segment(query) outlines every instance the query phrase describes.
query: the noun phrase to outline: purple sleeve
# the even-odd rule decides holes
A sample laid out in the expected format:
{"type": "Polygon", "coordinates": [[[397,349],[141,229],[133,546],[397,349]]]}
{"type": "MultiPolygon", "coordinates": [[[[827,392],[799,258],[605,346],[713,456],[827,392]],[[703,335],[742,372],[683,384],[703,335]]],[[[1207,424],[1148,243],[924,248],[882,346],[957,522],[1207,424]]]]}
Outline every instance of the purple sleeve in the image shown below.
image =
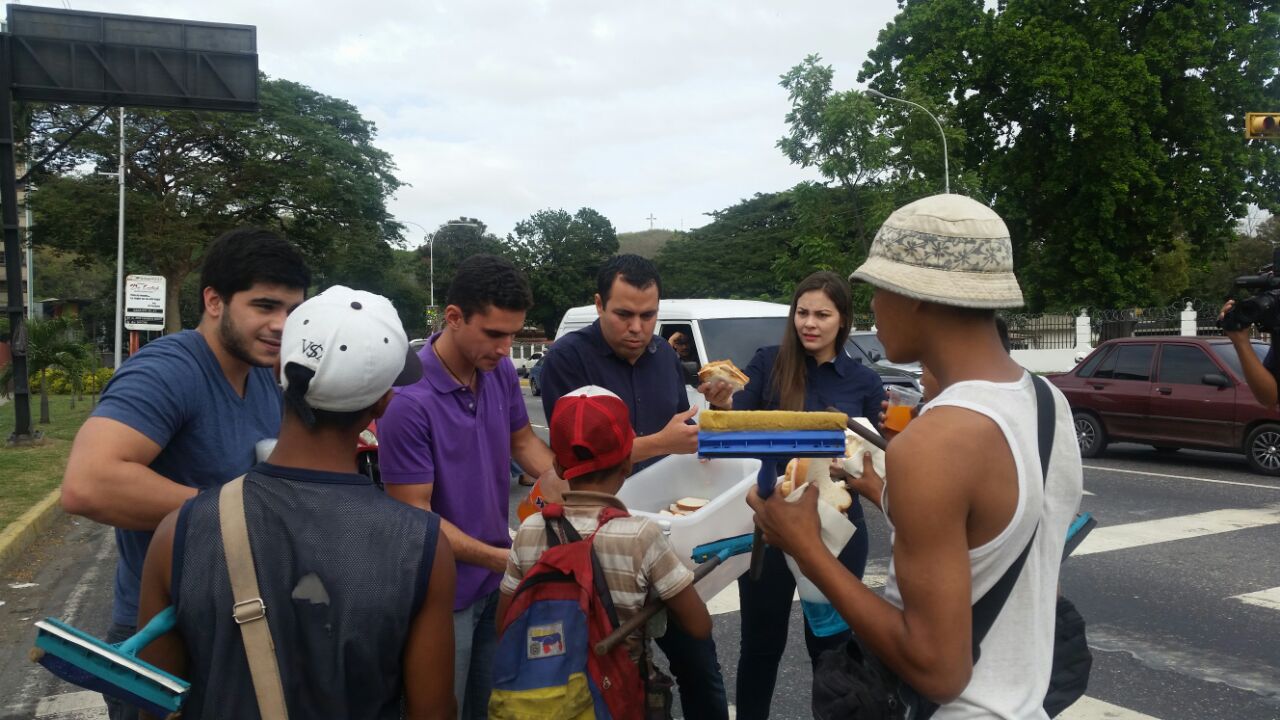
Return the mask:
{"type": "Polygon", "coordinates": [[[434,482],[434,464],[431,445],[431,430],[429,417],[413,395],[397,394],[389,405],[386,412],[377,424],[379,469],[382,481],[387,484],[425,484],[434,482]]]}
{"type": "Polygon", "coordinates": [[[530,422],[519,380],[512,363],[507,359],[499,366],[500,374],[503,386],[507,393],[509,408],[510,432],[514,433],[524,428],[530,422]]]}

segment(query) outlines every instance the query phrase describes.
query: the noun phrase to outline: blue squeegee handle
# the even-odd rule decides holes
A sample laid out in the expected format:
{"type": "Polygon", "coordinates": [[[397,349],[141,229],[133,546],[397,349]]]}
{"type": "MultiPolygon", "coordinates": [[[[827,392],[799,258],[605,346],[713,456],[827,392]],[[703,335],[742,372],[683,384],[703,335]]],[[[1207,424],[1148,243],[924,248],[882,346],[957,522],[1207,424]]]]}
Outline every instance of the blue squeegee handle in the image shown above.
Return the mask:
{"type": "Polygon", "coordinates": [[[132,656],[136,656],[138,652],[144,648],[156,639],[172,630],[176,625],[176,611],[173,606],[169,606],[155,616],[136,634],[120,643],[116,646],[120,652],[132,656]]]}

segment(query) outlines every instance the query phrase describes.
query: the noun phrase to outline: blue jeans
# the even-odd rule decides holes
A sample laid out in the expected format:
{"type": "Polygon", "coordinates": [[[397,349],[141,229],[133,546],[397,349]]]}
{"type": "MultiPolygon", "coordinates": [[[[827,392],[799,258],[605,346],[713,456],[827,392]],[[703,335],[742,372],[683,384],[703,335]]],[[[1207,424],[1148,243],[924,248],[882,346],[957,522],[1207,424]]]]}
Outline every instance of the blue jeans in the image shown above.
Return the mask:
{"type": "Polygon", "coordinates": [[[728,720],[727,696],[717,657],[714,638],[696,639],[689,635],[675,622],[669,619],[666,633],[655,641],[668,659],[671,672],[677,684],[684,718],[692,720],[728,720]]]}
{"type": "Polygon", "coordinates": [[[488,705],[492,682],[492,666],[497,645],[496,622],[496,607],[500,593],[494,592],[477,600],[470,606],[453,613],[455,653],[454,678],[454,692],[460,720],[484,720],[488,715],[488,705]]]}
{"type": "MultiPolygon", "coordinates": [[[[761,578],[755,582],[745,575],[738,579],[741,613],[740,653],[736,683],[737,717],[741,720],[752,720],[768,718],[779,665],[786,647],[792,600],[796,585],[781,551],[773,547],[766,547],[761,578]]],[[[864,573],[869,549],[865,520],[859,511],[856,518],[851,516],[857,531],[838,557],[842,564],[860,579],[864,573]]],[[[804,624],[806,648],[812,664],[824,650],[838,647],[852,636],[848,630],[828,637],[818,637],[812,633],[806,620],[804,624]]]]}
{"type": "MultiPolygon", "coordinates": [[[[138,720],[139,712],[135,706],[105,695],[104,696],[110,720],[138,720]]],[[[123,641],[136,634],[136,626],[129,626],[113,622],[110,626],[105,641],[109,644],[115,644],[123,641]]]]}

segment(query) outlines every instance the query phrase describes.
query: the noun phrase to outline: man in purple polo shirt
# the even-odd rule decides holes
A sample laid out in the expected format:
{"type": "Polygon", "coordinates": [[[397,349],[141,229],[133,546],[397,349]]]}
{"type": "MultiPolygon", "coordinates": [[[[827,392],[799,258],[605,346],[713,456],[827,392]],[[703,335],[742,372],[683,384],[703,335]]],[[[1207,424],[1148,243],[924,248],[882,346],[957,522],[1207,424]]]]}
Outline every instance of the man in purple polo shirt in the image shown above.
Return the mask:
{"type": "Polygon", "coordinates": [[[509,467],[512,457],[531,475],[553,477],[551,450],[532,432],[515,368],[508,357],[514,336],[523,328],[526,311],[533,303],[526,278],[507,260],[491,255],[475,255],[462,262],[446,295],[445,328],[431,338],[418,354],[423,364],[423,380],[400,389],[378,426],[380,474],[389,496],[437,513],[458,563],[454,608],[455,692],[461,719],[486,718],[491,682],[491,666],[496,643],[495,611],[511,543],[508,529],[509,467]]]}

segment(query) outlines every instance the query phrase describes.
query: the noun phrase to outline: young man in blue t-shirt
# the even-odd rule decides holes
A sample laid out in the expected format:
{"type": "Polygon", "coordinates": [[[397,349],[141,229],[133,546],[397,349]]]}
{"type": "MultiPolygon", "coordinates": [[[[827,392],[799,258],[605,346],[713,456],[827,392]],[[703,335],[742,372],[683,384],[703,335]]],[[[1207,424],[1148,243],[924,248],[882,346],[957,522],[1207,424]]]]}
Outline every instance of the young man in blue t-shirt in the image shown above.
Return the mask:
{"type": "MultiPolygon", "coordinates": [[[[115,527],[118,558],[109,642],[116,642],[135,633],[141,570],[151,535],[161,519],[203,488],[215,487],[245,472],[253,465],[256,442],[277,436],[283,411],[280,391],[271,368],[278,362],[282,329],[288,313],[301,303],[311,278],[303,258],[289,242],[270,230],[243,227],[220,236],[208,249],[201,275],[203,313],[198,327],[154,340],[118,368],[95,410],[76,435],[64,476],[61,502],[65,511],[115,527]]],[[[107,700],[111,720],[136,717],[136,711],[107,700]]]]}

